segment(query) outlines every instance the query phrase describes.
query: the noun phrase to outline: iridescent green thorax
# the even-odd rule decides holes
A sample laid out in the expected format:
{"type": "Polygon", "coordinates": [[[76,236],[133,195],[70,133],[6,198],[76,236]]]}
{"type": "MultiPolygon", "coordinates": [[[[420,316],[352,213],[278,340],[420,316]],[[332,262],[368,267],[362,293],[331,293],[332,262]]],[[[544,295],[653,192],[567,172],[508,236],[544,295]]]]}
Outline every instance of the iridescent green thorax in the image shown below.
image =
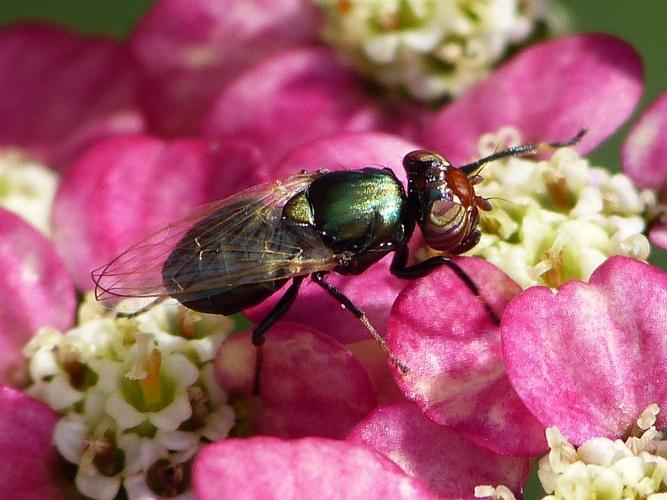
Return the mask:
{"type": "Polygon", "coordinates": [[[313,212],[314,226],[322,232],[328,245],[337,250],[366,251],[383,249],[388,251],[407,240],[412,231],[407,220],[407,202],[403,187],[390,170],[384,169],[365,168],[361,170],[333,172],[319,178],[309,187],[307,197],[313,212]]]}

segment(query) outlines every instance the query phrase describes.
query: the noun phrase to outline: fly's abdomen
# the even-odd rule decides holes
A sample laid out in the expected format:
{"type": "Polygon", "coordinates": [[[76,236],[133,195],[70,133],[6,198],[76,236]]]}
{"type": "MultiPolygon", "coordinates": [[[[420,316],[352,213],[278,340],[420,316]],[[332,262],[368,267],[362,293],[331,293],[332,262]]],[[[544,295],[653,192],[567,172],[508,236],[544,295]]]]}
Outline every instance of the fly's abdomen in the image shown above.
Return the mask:
{"type": "MultiPolygon", "coordinates": [[[[200,312],[230,315],[243,310],[261,302],[281,288],[289,278],[286,269],[292,259],[299,255],[300,249],[289,230],[282,227],[279,222],[269,217],[262,218],[261,207],[257,207],[258,213],[253,216],[253,223],[230,229],[235,220],[247,220],[249,214],[238,214],[238,207],[231,206],[225,208],[194,225],[177,244],[164,263],[162,270],[163,283],[169,294],[187,307],[200,312]]],[[[252,210],[246,205],[243,210],[252,210]]]]}

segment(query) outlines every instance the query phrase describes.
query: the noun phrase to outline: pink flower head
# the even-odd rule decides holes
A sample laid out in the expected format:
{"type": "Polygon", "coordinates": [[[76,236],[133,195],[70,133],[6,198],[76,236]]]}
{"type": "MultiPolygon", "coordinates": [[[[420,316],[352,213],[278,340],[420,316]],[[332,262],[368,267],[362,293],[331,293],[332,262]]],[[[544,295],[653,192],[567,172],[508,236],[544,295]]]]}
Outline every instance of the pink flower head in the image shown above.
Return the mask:
{"type": "MultiPolygon", "coordinates": [[[[502,319],[502,340],[503,356],[512,385],[528,408],[546,426],[557,426],[568,439],[577,444],[596,436],[615,438],[625,436],[643,411],[654,402],[661,408],[667,408],[667,343],[665,334],[667,315],[667,274],[649,264],[623,257],[613,257],[595,271],[588,283],[568,282],[555,293],[546,288],[536,287],[526,290],[507,306],[502,319]]],[[[665,415],[660,412],[656,427],[665,427],[665,415]]]]}
{"type": "Polygon", "coordinates": [[[27,500],[70,498],[74,492],[72,486],[68,485],[64,475],[64,461],[57,453],[51,442],[54,427],[57,420],[57,414],[46,405],[6,386],[0,386],[0,449],[5,455],[5,459],[0,467],[0,498],[19,498],[27,500]]]}
{"type": "MultiPolygon", "coordinates": [[[[533,455],[545,451],[544,427],[557,426],[570,441],[579,443],[596,436],[615,438],[625,436],[639,416],[651,404],[666,406],[667,345],[664,341],[664,296],[667,292],[667,274],[647,264],[627,257],[613,257],[594,272],[589,283],[570,281],[554,293],[547,287],[532,287],[520,293],[506,276],[481,260],[460,259],[459,263],[479,286],[482,299],[462,291],[457,277],[447,270],[438,271],[407,286],[399,296],[392,310],[388,331],[389,345],[412,369],[408,376],[397,378],[405,393],[434,421],[453,428],[482,446],[500,453],[516,455],[533,455]],[[503,317],[501,325],[494,321],[489,308],[503,317]]],[[[665,424],[659,416],[657,427],[665,424]]]]}
{"type": "Polygon", "coordinates": [[[421,115],[419,109],[396,103],[384,103],[365,86],[362,79],[351,70],[340,65],[333,54],[324,47],[295,49],[267,60],[242,75],[230,84],[220,93],[202,126],[202,135],[208,139],[227,138],[238,138],[251,141],[272,158],[278,159],[293,148],[317,138],[336,133],[378,130],[410,132],[421,115]]]}
{"type": "Polygon", "coordinates": [[[0,147],[18,147],[52,166],[64,167],[82,148],[99,139],[116,134],[139,131],[143,128],[143,119],[136,109],[136,86],[135,75],[127,51],[116,42],[99,38],[78,36],[58,28],[44,25],[17,25],[0,31],[0,87],[4,90],[0,94],[0,147]]]}
{"type": "Polygon", "coordinates": [[[434,497],[421,482],[406,475],[393,463],[378,453],[368,449],[345,442],[312,437],[289,441],[284,441],[271,437],[257,437],[250,439],[232,439],[210,445],[199,454],[193,468],[193,479],[197,496],[203,500],[249,498],[273,499],[294,498],[314,499],[318,498],[381,499],[389,498],[406,499],[429,499],[434,497]]]}
{"type": "Polygon", "coordinates": [[[21,349],[41,326],[48,326],[63,329],[70,327],[74,321],[75,301],[74,287],[61,260],[56,254],[48,240],[35,228],[16,215],[0,208],[0,301],[2,305],[0,309],[0,381],[22,386],[25,382],[22,372],[25,364],[21,349]]]}
{"type": "Polygon", "coordinates": [[[544,427],[528,410],[513,390],[504,370],[498,319],[509,301],[520,292],[519,287],[496,267],[480,259],[462,258],[455,260],[480,288],[480,297],[474,296],[457,275],[448,268],[438,270],[421,279],[410,282],[398,296],[391,311],[387,332],[387,341],[394,353],[411,369],[406,376],[397,375],[397,380],[405,395],[416,402],[428,418],[439,424],[450,427],[479,445],[501,454],[520,455],[533,455],[545,450],[544,427]]]}
{"type": "Polygon", "coordinates": [[[641,116],[633,126],[623,146],[622,155],[623,167],[626,173],[641,187],[655,190],[658,196],[655,218],[649,233],[650,238],[653,243],[663,248],[667,248],[667,227],[664,204],[667,191],[667,91],[664,91],[656,100],[641,116]]]}
{"type": "Polygon", "coordinates": [[[135,243],[202,204],[230,195],[242,188],[264,180],[264,165],[255,147],[238,141],[228,141],[212,145],[196,139],[183,139],[168,141],[145,135],[134,135],[114,138],[98,142],[85,151],[64,176],[55,199],[51,222],[54,242],[80,290],[89,290],[94,286],[89,274],[91,270],[105,264],[135,243]]]}
{"type": "Polygon", "coordinates": [[[643,86],[641,61],[637,53],[626,43],[609,35],[597,34],[583,34],[570,36],[538,44],[525,49],[481,83],[436,114],[424,128],[422,140],[425,145],[439,151],[455,164],[468,161],[474,154],[478,138],[484,133],[497,131],[502,127],[511,126],[519,130],[527,141],[554,141],[571,137],[584,126],[589,131],[576,148],[580,153],[587,153],[609,136],[630,117],[639,99],[643,86]]]}
{"type": "Polygon", "coordinates": [[[239,335],[229,338],[221,347],[216,360],[218,380],[225,391],[235,397],[243,396],[250,397],[255,389],[260,403],[258,408],[251,405],[246,424],[252,429],[252,433],[288,438],[318,436],[341,439],[376,406],[376,394],[368,374],[353,354],[342,345],[329,337],[302,325],[281,322],[272,327],[262,348],[261,360],[257,359],[257,348],[251,344],[249,336],[239,335]]]}
{"type": "Polygon", "coordinates": [[[475,486],[486,484],[494,485],[502,484],[510,488],[514,493],[519,494],[527,477],[529,466],[527,458],[504,457],[477,446],[447,427],[441,426],[426,418],[416,405],[405,402],[378,408],[366,419],[354,428],[346,440],[368,446],[393,460],[409,475],[423,481],[439,498],[463,498],[472,499],[475,486]]]}
{"type": "Polygon", "coordinates": [[[149,118],[149,123],[155,131],[166,135],[191,134],[198,132],[202,118],[208,113],[214,99],[224,87],[246,70],[263,59],[297,45],[315,42],[318,27],[315,7],[299,0],[276,0],[268,3],[262,0],[233,0],[222,3],[199,0],[184,3],[177,0],[158,1],[136,28],[130,43],[130,48],[137,62],[141,78],[141,98],[143,107],[149,118]]]}

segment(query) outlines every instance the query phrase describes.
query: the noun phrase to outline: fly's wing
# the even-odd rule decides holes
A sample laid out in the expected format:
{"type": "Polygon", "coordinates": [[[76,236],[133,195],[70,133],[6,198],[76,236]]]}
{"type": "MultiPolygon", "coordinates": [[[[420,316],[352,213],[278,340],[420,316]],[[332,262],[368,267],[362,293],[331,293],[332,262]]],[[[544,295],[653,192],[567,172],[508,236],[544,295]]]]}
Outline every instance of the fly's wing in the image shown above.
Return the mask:
{"type": "Polygon", "coordinates": [[[241,285],[271,281],[333,269],[338,264],[338,257],[323,243],[319,234],[307,226],[294,226],[281,222],[282,208],[293,196],[307,188],[320,172],[302,174],[252,187],[225,199],[206,206],[182,220],[171,224],[130,248],[108,264],[93,271],[92,276],[96,286],[96,297],[110,305],[126,297],[158,297],[171,296],[181,301],[191,301],[204,297],[214,291],[241,285]]]}

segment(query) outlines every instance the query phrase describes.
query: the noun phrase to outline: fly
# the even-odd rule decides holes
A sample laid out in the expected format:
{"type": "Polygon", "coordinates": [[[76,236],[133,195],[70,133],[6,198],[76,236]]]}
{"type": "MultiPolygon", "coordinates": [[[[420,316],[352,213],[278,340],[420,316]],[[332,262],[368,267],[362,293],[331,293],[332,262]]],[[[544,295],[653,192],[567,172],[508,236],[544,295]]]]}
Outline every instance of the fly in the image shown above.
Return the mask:
{"type": "Polygon", "coordinates": [[[395,357],[361,309],[325,279],[328,272],[357,276],[389,253],[395,252],[389,271],[399,278],[410,279],[424,276],[444,264],[452,269],[475,295],[480,295],[477,286],[450,257],[469,251],[479,242],[481,233],[478,227],[480,212],[491,210],[491,202],[475,193],[475,185],[482,181],[479,171],[484,164],[496,159],[532,153],[544,147],[559,148],[576,144],[587,131],[583,129],[568,141],[530,144],[507,148],[457,168],[436,152],[417,150],[406,154],[402,160],[408,179],[407,191],[390,169],[366,168],[357,170],[304,172],[287,178],[258,185],[206,206],[187,217],[170,225],[130,248],[108,264],[93,271],[97,300],[106,300],[125,297],[173,297],[185,306],[199,312],[229,315],[245,310],[265,300],[291,282],[276,305],[254,329],[252,339],[255,345],[260,346],[268,329],[286,313],[294,302],[304,278],[308,276],[361,321],[401,371],[407,374],[408,368],[395,357]],[[408,243],[416,226],[420,228],[427,245],[443,253],[408,267],[408,243]]]}

